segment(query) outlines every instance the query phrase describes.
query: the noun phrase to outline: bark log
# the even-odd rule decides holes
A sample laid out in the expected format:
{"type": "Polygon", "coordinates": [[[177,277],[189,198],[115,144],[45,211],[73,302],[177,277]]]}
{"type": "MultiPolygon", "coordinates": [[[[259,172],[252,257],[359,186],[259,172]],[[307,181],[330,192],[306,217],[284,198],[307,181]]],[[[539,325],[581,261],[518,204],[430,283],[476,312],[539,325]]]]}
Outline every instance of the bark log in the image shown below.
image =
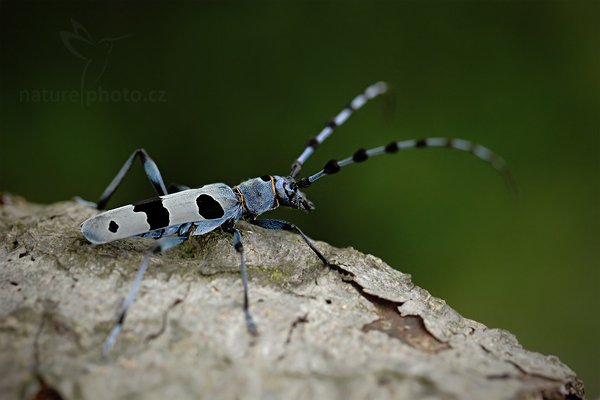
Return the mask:
{"type": "Polygon", "coordinates": [[[462,317],[447,304],[411,282],[410,276],[395,270],[376,257],[349,248],[339,249],[317,241],[318,248],[339,268],[337,272],[323,266],[301,239],[292,233],[269,231],[240,222],[250,274],[250,299],[259,330],[257,338],[247,334],[241,306],[242,292],[238,257],[231,244],[231,237],[219,231],[192,239],[180,247],[152,257],[148,271],[116,345],[108,357],[101,357],[101,347],[150,241],[146,239],[130,239],[99,246],[89,245],[79,232],[79,225],[96,212],[68,201],[44,207],[12,199],[13,204],[0,206],[0,398],[13,398],[114,399],[166,399],[308,399],[583,399],[585,390],[573,371],[555,357],[524,350],[512,334],[462,317]]]}

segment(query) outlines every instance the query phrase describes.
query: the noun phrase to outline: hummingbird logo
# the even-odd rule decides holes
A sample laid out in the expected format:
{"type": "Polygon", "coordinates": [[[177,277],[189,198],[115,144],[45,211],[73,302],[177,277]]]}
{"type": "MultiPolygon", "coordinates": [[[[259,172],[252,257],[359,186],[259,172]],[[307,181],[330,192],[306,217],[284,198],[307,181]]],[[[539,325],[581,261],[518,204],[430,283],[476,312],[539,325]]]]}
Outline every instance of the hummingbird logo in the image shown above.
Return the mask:
{"type": "Polygon", "coordinates": [[[97,85],[107,69],[108,61],[110,55],[116,42],[130,36],[131,35],[125,35],[117,37],[106,37],[98,40],[94,40],[87,30],[78,22],[71,18],[72,31],[61,31],[60,36],[63,43],[70,53],[84,62],[84,65],[81,77],[81,91],[82,95],[86,85],[97,85]]]}

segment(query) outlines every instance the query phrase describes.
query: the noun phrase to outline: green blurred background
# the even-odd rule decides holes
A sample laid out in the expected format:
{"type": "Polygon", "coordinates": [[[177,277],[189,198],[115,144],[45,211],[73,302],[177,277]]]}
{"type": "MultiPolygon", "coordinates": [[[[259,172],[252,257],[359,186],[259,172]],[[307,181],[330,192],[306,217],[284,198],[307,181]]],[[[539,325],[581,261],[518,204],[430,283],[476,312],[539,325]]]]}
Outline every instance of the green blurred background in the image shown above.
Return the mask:
{"type": "MultiPolygon", "coordinates": [[[[456,136],[483,143],[506,157],[521,190],[521,205],[514,207],[501,179],[486,165],[462,153],[439,150],[415,151],[377,159],[325,179],[306,191],[318,209],[310,215],[283,210],[272,213],[297,223],[313,238],[377,255],[469,318],[512,331],[526,348],[560,357],[584,379],[590,397],[600,395],[599,241],[600,155],[600,2],[395,3],[349,2],[259,3],[98,3],[1,3],[0,190],[16,193],[36,202],[62,201],[76,195],[95,200],[134,148],[145,147],[157,162],[166,180],[195,186],[215,182],[235,183],[262,174],[286,174],[306,142],[348,101],[373,81],[387,80],[395,95],[377,100],[352,117],[307,163],[304,173],[316,172],[328,159],[345,157],[360,147],[373,147],[393,140],[427,136],[456,136]],[[110,98],[86,103],[58,92],[81,94],[87,98],[99,93],[110,98]],[[78,32],[66,45],[60,31],[78,32]]],[[[138,165],[115,197],[114,206],[154,195],[138,165]]]]}

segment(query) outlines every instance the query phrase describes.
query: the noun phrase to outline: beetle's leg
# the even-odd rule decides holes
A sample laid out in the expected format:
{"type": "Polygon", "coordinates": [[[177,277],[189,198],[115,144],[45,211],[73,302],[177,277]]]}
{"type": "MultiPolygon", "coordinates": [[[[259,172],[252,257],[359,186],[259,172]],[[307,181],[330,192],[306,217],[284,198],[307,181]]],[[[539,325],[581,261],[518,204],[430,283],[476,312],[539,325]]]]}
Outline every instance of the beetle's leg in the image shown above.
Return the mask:
{"type": "Polygon", "coordinates": [[[244,254],[243,245],[240,232],[239,230],[230,225],[231,226],[223,226],[224,231],[232,234],[233,238],[233,244],[235,249],[240,256],[242,281],[244,294],[243,310],[245,315],[248,332],[253,335],[257,335],[258,333],[257,327],[249,307],[248,285],[247,270],[244,254]]]}
{"type": "Polygon", "coordinates": [[[254,220],[248,221],[252,224],[259,226],[263,228],[274,230],[281,230],[294,231],[299,234],[309,247],[326,266],[331,266],[331,265],[320,251],[316,247],[308,237],[295,225],[286,221],[277,219],[264,219],[260,220],[254,220]]]}
{"type": "Polygon", "coordinates": [[[256,219],[247,221],[253,224],[266,229],[293,231],[300,235],[305,242],[321,261],[327,267],[341,274],[350,278],[355,275],[351,272],[346,270],[335,264],[330,263],[325,257],[317,248],[310,238],[305,235],[299,227],[289,222],[277,219],[267,219],[257,220],[256,219]]]}
{"type": "Polygon", "coordinates": [[[117,174],[101,195],[97,203],[93,203],[77,197],[74,199],[81,204],[93,207],[99,210],[105,209],[107,203],[116,190],[131,167],[136,157],[139,157],[143,165],[146,174],[159,196],[160,195],[165,195],[168,193],[156,163],[152,160],[145,150],[140,148],[134,151],[121,168],[117,174]]]}
{"type": "Polygon", "coordinates": [[[186,234],[185,236],[166,237],[159,239],[151,249],[145,254],[141,264],[137,272],[131,287],[120,309],[117,320],[111,330],[103,345],[103,354],[107,354],[114,344],[118,335],[122,329],[128,310],[140,286],[143,277],[148,265],[149,258],[152,254],[165,251],[178,245],[184,242],[190,236],[186,234]]]}

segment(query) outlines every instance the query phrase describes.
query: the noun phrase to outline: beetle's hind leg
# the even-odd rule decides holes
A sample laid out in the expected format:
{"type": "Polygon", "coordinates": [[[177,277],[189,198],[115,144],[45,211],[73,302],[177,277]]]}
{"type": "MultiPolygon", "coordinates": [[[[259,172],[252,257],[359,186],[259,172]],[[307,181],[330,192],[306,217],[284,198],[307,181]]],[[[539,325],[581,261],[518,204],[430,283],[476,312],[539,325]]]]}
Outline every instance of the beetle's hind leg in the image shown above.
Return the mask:
{"type": "Polygon", "coordinates": [[[182,243],[188,239],[189,235],[184,236],[178,236],[166,237],[159,239],[151,249],[145,254],[129,291],[121,306],[117,319],[103,345],[103,354],[106,355],[114,345],[119,334],[122,329],[129,308],[134,299],[139,288],[145,272],[147,268],[150,256],[156,253],[165,251],[182,243]]]}
{"type": "Polygon", "coordinates": [[[141,148],[134,151],[124,164],[116,175],[101,195],[97,203],[84,200],[79,197],[75,197],[75,201],[83,205],[92,207],[101,210],[105,209],[106,205],[120,184],[122,180],[129,171],[137,156],[142,162],[146,175],[152,184],[158,195],[165,195],[168,193],[159,170],[156,164],[144,149],[141,148]]]}

